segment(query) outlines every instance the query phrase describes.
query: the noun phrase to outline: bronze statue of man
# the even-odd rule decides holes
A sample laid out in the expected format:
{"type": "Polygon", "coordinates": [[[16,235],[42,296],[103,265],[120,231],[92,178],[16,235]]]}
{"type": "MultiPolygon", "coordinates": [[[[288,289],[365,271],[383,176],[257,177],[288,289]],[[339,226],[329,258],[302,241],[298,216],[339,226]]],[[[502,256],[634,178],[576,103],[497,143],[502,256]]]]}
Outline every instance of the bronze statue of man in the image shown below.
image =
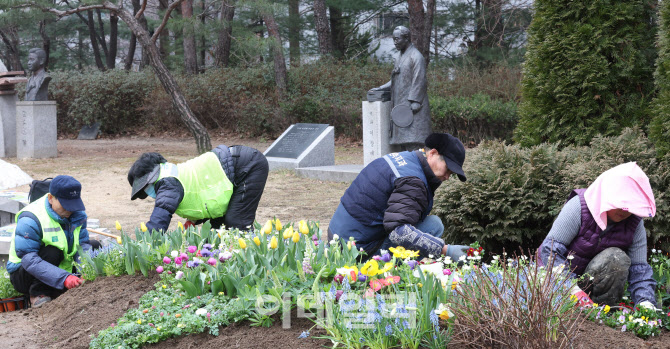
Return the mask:
{"type": "Polygon", "coordinates": [[[29,50],[28,62],[27,67],[31,72],[31,76],[27,83],[25,97],[25,101],[44,101],[48,100],[48,85],[51,79],[50,75],[45,71],[46,57],[46,52],[40,48],[33,48],[29,50]]]}
{"type": "Polygon", "coordinates": [[[389,144],[398,145],[404,150],[415,150],[423,146],[425,138],[432,133],[429,102],[427,92],[426,65],[424,57],[411,42],[409,29],[403,26],[399,26],[394,29],[393,36],[394,45],[400,53],[396,59],[390,82],[370,90],[372,91],[391,90],[391,99],[393,108],[400,106],[411,109],[411,115],[408,115],[409,124],[392,122],[391,136],[389,144]]]}

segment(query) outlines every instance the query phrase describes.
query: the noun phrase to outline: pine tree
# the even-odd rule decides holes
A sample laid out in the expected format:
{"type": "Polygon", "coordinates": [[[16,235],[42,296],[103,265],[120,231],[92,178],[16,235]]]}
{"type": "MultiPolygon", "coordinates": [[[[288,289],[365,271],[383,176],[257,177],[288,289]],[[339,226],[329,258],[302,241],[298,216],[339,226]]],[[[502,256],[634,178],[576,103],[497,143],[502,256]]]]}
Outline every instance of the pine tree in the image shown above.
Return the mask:
{"type": "Polygon", "coordinates": [[[535,5],[535,15],[529,29],[529,39],[522,83],[522,101],[520,107],[520,122],[515,133],[515,139],[523,145],[533,145],[545,142],[559,142],[582,145],[588,144],[595,135],[600,134],[608,136],[619,134],[623,128],[638,125],[643,126],[649,122],[650,104],[654,92],[653,77],[653,63],[656,57],[654,42],[656,30],[655,16],[656,0],[536,0],[535,5]]]}

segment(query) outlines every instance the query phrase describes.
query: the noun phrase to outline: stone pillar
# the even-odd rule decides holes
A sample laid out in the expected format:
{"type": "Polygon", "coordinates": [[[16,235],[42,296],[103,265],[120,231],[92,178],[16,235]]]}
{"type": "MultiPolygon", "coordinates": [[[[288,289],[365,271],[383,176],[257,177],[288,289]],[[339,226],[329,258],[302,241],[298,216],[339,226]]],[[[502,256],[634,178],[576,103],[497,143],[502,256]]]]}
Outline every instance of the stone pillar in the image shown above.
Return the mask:
{"type": "Polygon", "coordinates": [[[16,105],[18,98],[16,91],[12,91],[9,93],[0,93],[0,157],[16,157],[17,148],[16,137],[16,105]]]}
{"type": "Polygon", "coordinates": [[[49,158],[57,156],[57,132],[56,101],[21,101],[16,103],[16,121],[17,155],[18,158],[49,158]]]}
{"type": "Polygon", "coordinates": [[[364,164],[366,165],[378,158],[389,153],[397,151],[397,147],[389,144],[390,137],[391,123],[390,115],[392,108],[392,102],[388,101],[376,101],[372,102],[366,101],[362,101],[363,127],[363,136],[364,164]]]}

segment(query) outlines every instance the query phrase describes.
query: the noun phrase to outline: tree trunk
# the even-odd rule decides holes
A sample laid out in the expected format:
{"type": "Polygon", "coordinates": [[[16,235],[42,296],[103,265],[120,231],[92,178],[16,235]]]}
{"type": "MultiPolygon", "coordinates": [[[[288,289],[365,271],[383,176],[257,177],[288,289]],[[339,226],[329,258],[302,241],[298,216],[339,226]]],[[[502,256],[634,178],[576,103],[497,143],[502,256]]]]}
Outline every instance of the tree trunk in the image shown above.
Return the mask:
{"type": "MultiPolygon", "coordinates": [[[[109,55],[106,41],[106,37],[104,27],[104,22],[103,22],[100,9],[97,9],[96,12],[98,20],[98,24],[100,29],[100,34],[97,38],[101,48],[104,55],[105,61],[106,63],[108,60],[108,55],[109,55]]],[[[97,36],[97,31],[96,34],[97,36]]]]}
{"type": "MultiPolygon", "coordinates": [[[[140,63],[139,67],[141,71],[149,62],[148,54],[142,48],[142,54],[140,63]]],[[[148,24],[144,12],[137,21],[140,26],[144,30],[148,33],[148,24]]],[[[141,8],[140,0],[132,0],[133,12],[135,15],[141,8]]],[[[137,37],[136,40],[137,42],[137,37]]]]}
{"type": "Polygon", "coordinates": [[[137,41],[134,32],[131,36],[129,43],[129,47],[127,55],[124,64],[124,68],[126,71],[130,71],[132,69],[132,65],[134,61],[134,57],[136,49],[136,47],[137,41]]]}
{"type": "Polygon", "coordinates": [[[290,60],[291,66],[296,66],[300,65],[300,29],[301,25],[300,16],[299,10],[300,0],[289,0],[288,4],[289,8],[289,16],[288,31],[290,60]]]}
{"type": "Polygon", "coordinates": [[[280,99],[284,99],[286,94],[287,80],[287,70],[283,53],[283,48],[278,26],[272,13],[264,13],[263,17],[267,27],[269,36],[274,39],[272,46],[274,65],[275,77],[280,99]]]}
{"type": "Polygon", "coordinates": [[[314,0],[313,6],[314,12],[314,17],[317,34],[318,38],[319,48],[321,55],[332,55],[333,48],[331,38],[331,34],[326,11],[325,0],[314,0]]]}
{"type": "MultiPolygon", "coordinates": [[[[164,58],[168,55],[169,39],[170,41],[169,34],[169,30],[163,29],[160,34],[158,41],[159,45],[158,45],[160,54],[162,59],[166,59],[164,58]]],[[[167,0],[159,0],[158,7],[159,13],[163,13],[168,7],[167,0]]]]}
{"type": "MultiPolygon", "coordinates": [[[[425,59],[427,59],[429,52],[426,48],[425,40],[426,36],[425,32],[426,18],[423,6],[423,0],[408,0],[408,9],[410,20],[410,24],[411,40],[415,47],[421,52],[425,59]]],[[[429,27],[427,31],[431,31],[429,27]]]]}
{"type": "Polygon", "coordinates": [[[108,69],[113,69],[115,68],[117,52],[118,48],[118,16],[112,13],[110,15],[110,32],[109,45],[109,49],[107,57],[107,65],[108,69]]]}
{"type": "Polygon", "coordinates": [[[333,47],[333,53],[336,57],[341,58],[344,54],[346,49],[345,38],[346,40],[346,35],[344,31],[344,19],[342,15],[342,11],[338,8],[333,6],[329,6],[330,17],[329,22],[330,22],[331,38],[332,43],[333,47]]]}
{"type": "Polygon", "coordinates": [[[433,27],[434,16],[436,11],[436,0],[427,0],[427,10],[425,15],[424,38],[424,51],[420,52],[425,52],[424,57],[426,61],[426,65],[428,65],[430,58],[430,51],[431,35],[433,27]]]}
{"type": "Polygon", "coordinates": [[[198,153],[202,154],[212,149],[211,142],[206,128],[199,122],[190,108],[181,90],[176,81],[160,58],[160,54],[155,44],[151,39],[147,30],[127,11],[120,9],[118,12],[119,17],[127,24],[130,29],[136,36],[138,41],[142,46],[144,52],[146,52],[149,62],[154,69],[156,75],[164,88],[172,100],[173,106],[179,113],[181,119],[195,139],[198,153]]]}
{"type": "Polygon", "coordinates": [[[215,64],[220,67],[226,67],[229,65],[229,61],[232,38],[232,23],[235,11],[235,0],[224,0],[222,9],[221,20],[223,23],[223,30],[219,33],[216,51],[215,64]]]}
{"type": "Polygon", "coordinates": [[[80,30],[78,30],[77,33],[78,42],[77,55],[77,69],[81,71],[82,69],[83,71],[83,55],[84,57],[83,50],[83,41],[82,34],[80,30]]]}
{"type": "Polygon", "coordinates": [[[181,10],[182,16],[185,20],[183,31],[183,40],[184,58],[185,72],[188,74],[196,74],[198,70],[197,65],[197,56],[195,34],[195,29],[192,21],[193,11],[193,0],[184,0],[181,4],[181,10]]]}
{"type": "Polygon", "coordinates": [[[102,71],[106,69],[101,58],[100,52],[97,41],[94,24],[95,24],[93,16],[93,10],[87,11],[88,18],[87,25],[88,23],[89,35],[90,39],[92,48],[94,53],[94,57],[97,68],[102,71]]]}
{"type": "Polygon", "coordinates": [[[47,20],[42,20],[39,24],[39,32],[42,38],[43,43],[42,44],[42,48],[45,52],[46,53],[46,57],[44,67],[48,67],[50,59],[50,38],[48,35],[46,31],[47,20]]]}
{"type": "Polygon", "coordinates": [[[8,67],[7,67],[9,71],[23,71],[24,69],[21,62],[19,50],[19,43],[18,30],[15,26],[10,26],[0,30],[0,36],[3,42],[7,48],[8,67]]]}

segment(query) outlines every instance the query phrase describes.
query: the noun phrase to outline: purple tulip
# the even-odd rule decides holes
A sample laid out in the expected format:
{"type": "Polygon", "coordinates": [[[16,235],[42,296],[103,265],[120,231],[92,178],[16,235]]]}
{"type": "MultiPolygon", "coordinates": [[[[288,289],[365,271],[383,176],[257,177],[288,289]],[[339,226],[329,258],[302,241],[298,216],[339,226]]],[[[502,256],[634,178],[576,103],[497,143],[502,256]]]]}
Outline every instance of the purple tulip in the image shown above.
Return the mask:
{"type": "Polygon", "coordinates": [[[338,283],[339,284],[341,284],[343,282],[344,278],[344,276],[340,274],[339,274],[334,277],[334,281],[338,283]]]}
{"type": "Polygon", "coordinates": [[[163,259],[163,262],[166,264],[170,264],[172,261],[169,257],[165,256],[163,259]]]}
{"type": "Polygon", "coordinates": [[[450,269],[444,269],[443,271],[443,275],[451,275],[451,273],[452,273],[450,269]]]}
{"type": "Polygon", "coordinates": [[[177,271],[176,276],[175,274],[175,279],[179,280],[179,279],[183,278],[184,274],[182,271],[177,271]]]}
{"type": "Polygon", "coordinates": [[[390,262],[391,260],[391,255],[388,253],[385,254],[381,256],[381,260],[384,262],[390,262]]]}
{"type": "Polygon", "coordinates": [[[361,282],[366,282],[367,280],[367,276],[362,274],[359,274],[358,279],[361,282]]]}
{"type": "Polygon", "coordinates": [[[156,269],[156,272],[160,274],[161,273],[165,270],[164,269],[162,266],[158,266],[156,269]]]}
{"type": "Polygon", "coordinates": [[[210,266],[215,266],[216,264],[216,259],[212,258],[209,258],[207,262],[207,264],[212,265],[210,266]]]}
{"type": "Polygon", "coordinates": [[[335,296],[336,301],[339,301],[340,298],[344,292],[343,290],[337,290],[335,296]]]}
{"type": "Polygon", "coordinates": [[[192,254],[196,252],[197,251],[197,247],[195,246],[189,246],[188,248],[188,252],[192,254]]]}
{"type": "Polygon", "coordinates": [[[411,270],[415,270],[414,269],[418,264],[418,262],[414,260],[409,260],[407,263],[407,264],[410,268],[411,270]]]}

